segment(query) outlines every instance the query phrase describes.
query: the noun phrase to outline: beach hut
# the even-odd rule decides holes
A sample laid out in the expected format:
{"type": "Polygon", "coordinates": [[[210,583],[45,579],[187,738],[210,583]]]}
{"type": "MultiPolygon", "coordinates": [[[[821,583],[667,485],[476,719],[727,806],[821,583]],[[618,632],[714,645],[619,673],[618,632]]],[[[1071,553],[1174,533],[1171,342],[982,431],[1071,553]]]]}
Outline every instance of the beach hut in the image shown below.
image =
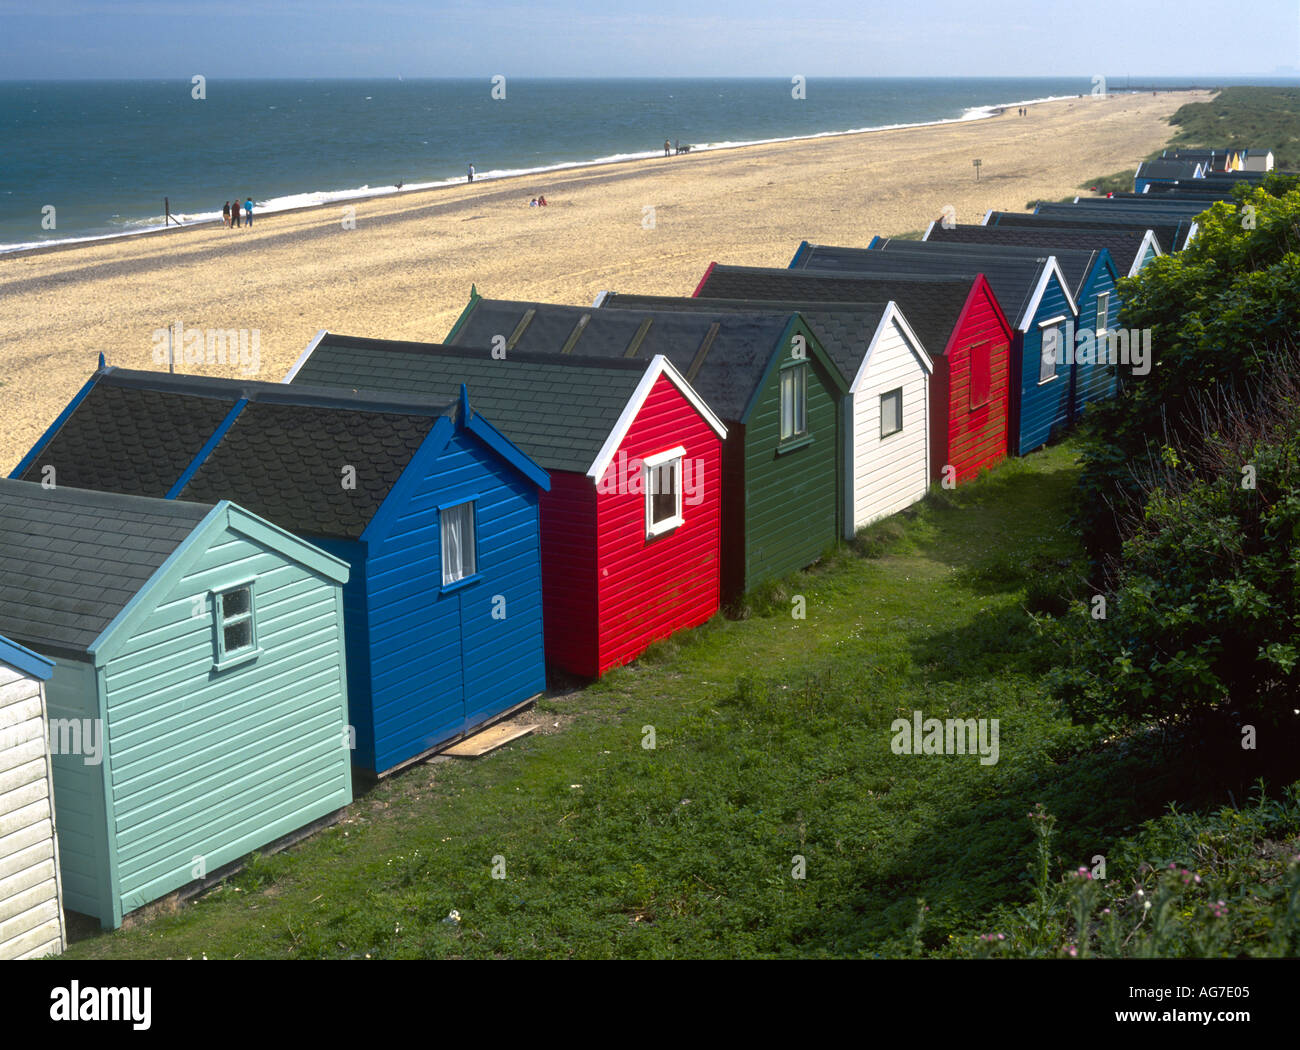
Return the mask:
{"type": "Polygon", "coordinates": [[[1069,226],[1079,221],[1106,224],[1123,224],[1145,228],[1156,228],[1163,247],[1170,243],[1158,229],[1157,224],[1173,225],[1177,228],[1172,241],[1173,251],[1181,251],[1196,234],[1198,229],[1196,218],[1205,207],[1173,208],[1154,206],[1142,208],[1139,200],[1130,206],[1121,201],[1109,200],[1095,206],[1078,203],[1044,204],[1038,206],[1032,217],[1053,225],[1061,225],[1061,220],[1069,220],[1069,226]]]}
{"type": "Polygon", "coordinates": [[[907,507],[925,496],[929,485],[929,386],[934,364],[896,302],[852,306],[821,303],[812,300],[765,303],[761,301],[682,298],[603,292],[593,305],[603,308],[691,311],[798,312],[811,327],[822,346],[839,367],[849,387],[844,415],[846,487],[844,536],[851,539],[858,529],[907,507]]]}
{"type": "Polygon", "coordinates": [[[610,310],[484,299],[475,293],[446,340],[455,346],[502,347],[507,356],[515,350],[561,355],[649,360],[659,353],[673,363],[728,430],[723,450],[722,600],[730,602],[762,581],[778,578],[815,562],[841,535],[844,510],[843,444],[843,396],[848,390],[839,370],[799,314],[687,314],[672,312],[610,310]]]}
{"type": "Polygon", "coordinates": [[[58,487],[0,479],[0,633],[57,662],[46,687],[60,873],[66,906],[117,928],[124,915],[338,811],[352,800],[347,733],[342,587],[349,571],[341,561],[227,501],[211,505],[58,487]]]}
{"type": "Polygon", "coordinates": [[[930,479],[965,482],[1006,457],[1008,431],[1010,346],[1014,334],[985,278],[978,276],[953,279],[914,277],[894,279],[862,275],[834,275],[798,270],[711,265],[696,289],[696,297],[774,301],[809,300],[831,304],[855,304],[888,301],[897,303],[935,366],[929,386],[930,479]]]}
{"type": "Polygon", "coordinates": [[[384,773],[415,760],[532,701],[545,688],[537,492],[549,484],[546,474],[461,397],[448,402],[348,394],[339,390],[107,369],[100,370],[15,470],[15,477],[97,489],[200,501],[230,500],[343,559],[352,571],[344,592],[350,715],[356,742],[353,762],[368,773],[384,773]]]}
{"type": "Polygon", "coordinates": [[[875,240],[869,249],[802,244],[791,265],[815,272],[847,272],[883,275],[957,276],[984,274],[1015,332],[1011,352],[1009,453],[1022,455],[1038,447],[1067,427],[1073,418],[1074,364],[1058,351],[1064,344],[1069,326],[1077,326],[1078,309],[1071,293],[1071,286],[1054,255],[1020,255],[1004,249],[989,248],[978,252],[966,252],[935,243],[875,240]]]}
{"type": "Polygon", "coordinates": [[[53,776],[47,740],[47,711],[45,685],[54,671],[54,662],[0,635],[0,960],[33,958],[62,953],[66,942],[58,848],[53,811],[53,776]]]}
{"type": "MultiPolygon", "coordinates": [[[[1108,354],[1108,344],[1097,345],[1118,318],[1119,306],[1117,284],[1120,274],[1108,248],[1091,249],[1049,248],[1060,269],[1077,311],[1076,319],[1067,321],[1062,332],[1061,359],[1056,362],[1056,373],[1066,378],[1070,394],[1065,417],[1049,424],[1049,432],[1072,424],[1088,404],[1111,397],[1116,389],[1118,371],[1108,354]]],[[[1045,249],[1037,245],[993,244],[939,240],[918,242],[876,238],[875,247],[887,251],[946,255],[957,261],[971,259],[981,266],[989,259],[1024,259],[1040,257],[1045,249]]],[[[972,227],[974,231],[989,230],[985,227],[972,227]]]]}
{"type": "Polygon", "coordinates": [[[1142,193],[1151,182],[1168,182],[1181,179],[1201,179],[1210,169],[1210,162],[1206,160],[1184,159],[1163,159],[1147,161],[1140,164],[1135,174],[1134,185],[1135,192],[1142,193]]]}
{"type": "Polygon", "coordinates": [[[508,437],[550,473],[551,488],[542,494],[540,507],[544,620],[547,661],[571,672],[593,678],[634,659],[653,642],[707,621],[719,609],[723,424],[663,355],[646,360],[532,353],[514,348],[502,359],[485,349],[359,338],[322,332],[293,367],[286,381],[323,386],[413,393],[442,399],[467,386],[478,410],[497,420],[508,437]]]}
{"type": "Polygon", "coordinates": [[[1272,150],[1265,148],[1250,148],[1243,151],[1243,156],[1238,170],[1250,172],[1267,172],[1273,170],[1275,165],[1275,158],[1272,150]]]}

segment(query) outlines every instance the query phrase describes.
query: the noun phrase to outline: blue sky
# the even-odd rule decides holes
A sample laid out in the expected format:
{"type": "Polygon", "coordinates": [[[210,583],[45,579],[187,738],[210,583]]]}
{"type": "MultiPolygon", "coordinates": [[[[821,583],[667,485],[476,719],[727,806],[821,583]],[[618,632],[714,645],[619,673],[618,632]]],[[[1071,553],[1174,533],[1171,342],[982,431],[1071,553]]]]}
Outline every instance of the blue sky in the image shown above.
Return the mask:
{"type": "Polygon", "coordinates": [[[210,0],[0,0],[0,77],[8,79],[106,77],[215,77],[560,76],[956,76],[1119,75],[1227,76],[1300,75],[1300,5],[1293,0],[1135,2],[1036,0],[757,0],[624,2],[620,0],[565,0],[524,4],[391,0],[210,0]]]}

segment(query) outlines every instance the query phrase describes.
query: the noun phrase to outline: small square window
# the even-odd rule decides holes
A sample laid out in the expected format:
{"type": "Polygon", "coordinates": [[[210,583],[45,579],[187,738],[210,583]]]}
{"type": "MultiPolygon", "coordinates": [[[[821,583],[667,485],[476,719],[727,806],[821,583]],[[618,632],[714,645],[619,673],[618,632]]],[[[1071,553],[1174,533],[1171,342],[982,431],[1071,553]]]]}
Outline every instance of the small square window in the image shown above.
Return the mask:
{"type": "Polygon", "coordinates": [[[678,448],[644,458],[644,482],[646,506],[646,527],[647,539],[660,535],[678,527],[683,523],[682,508],[682,466],[684,449],[678,448]]]}
{"type": "Polygon", "coordinates": [[[442,584],[446,586],[475,575],[477,571],[475,530],[476,526],[474,500],[443,509],[440,513],[442,562],[442,584]]]}
{"type": "Polygon", "coordinates": [[[902,430],[902,387],[881,395],[881,438],[887,437],[902,430]]]}
{"type": "Polygon", "coordinates": [[[780,382],[780,411],[781,419],[780,440],[785,441],[804,436],[807,432],[806,408],[807,390],[807,365],[800,365],[784,369],[781,373],[780,382]]]}
{"type": "Polygon", "coordinates": [[[216,621],[217,650],[216,663],[218,668],[237,658],[256,656],[257,648],[253,586],[249,583],[214,594],[214,614],[216,621]]]}

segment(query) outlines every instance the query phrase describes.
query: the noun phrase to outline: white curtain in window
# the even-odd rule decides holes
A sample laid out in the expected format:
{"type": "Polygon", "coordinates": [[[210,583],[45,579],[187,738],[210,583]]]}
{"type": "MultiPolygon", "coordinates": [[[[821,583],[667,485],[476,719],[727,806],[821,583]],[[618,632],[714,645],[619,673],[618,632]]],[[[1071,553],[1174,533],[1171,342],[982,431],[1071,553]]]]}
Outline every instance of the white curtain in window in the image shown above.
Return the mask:
{"type": "Polygon", "coordinates": [[[452,583],[471,575],[476,571],[473,526],[473,503],[466,503],[441,511],[442,539],[442,575],[444,584],[452,583]]]}

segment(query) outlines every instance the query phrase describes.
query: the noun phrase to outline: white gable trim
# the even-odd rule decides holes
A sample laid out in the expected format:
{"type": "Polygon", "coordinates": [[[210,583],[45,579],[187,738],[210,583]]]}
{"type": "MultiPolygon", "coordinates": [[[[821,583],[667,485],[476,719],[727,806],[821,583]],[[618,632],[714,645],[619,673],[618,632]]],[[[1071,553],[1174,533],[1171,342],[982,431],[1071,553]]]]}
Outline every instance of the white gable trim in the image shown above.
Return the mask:
{"type": "Polygon", "coordinates": [[[592,464],[585,474],[598,482],[613,458],[660,376],[666,376],[722,439],[726,437],[726,427],[667,358],[660,354],[652,358],[642,377],[592,464]]]}
{"type": "Polygon", "coordinates": [[[927,374],[932,374],[934,367],[933,362],[895,301],[890,300],[873,334],[865,355],[850,386],[850,395],[856,396],[865,380],[873,353],[882,335],[891,324],[896,324],[909,348],[920,363],[927,374]]]}
{"type": "Polygon", "coordinates": [[[326,329],[320,329],[297,359],[283,379],[282,383],[291,383],[299,371],[305,364],[316,348],[328,333],[326,329]]]}
{"type": "Polygon", "coordinates": [[[1136,275],[1140,270],[1149,247],[1157,256],[1163,254],[1153,229],[1148,229],[1145,233],[1136,256],[1127,275],[1131,277],[1136,275]]]}
{"type": "Polygon", "coordinates": [[[930,220],[924,234],[921,239],[923,241],[928,241],[930,237],[930,234],[933,229],[935,224],[935,220],[930,220]]]}
{"type": "Polygon", "coordinates": [[[1024,315],[1018,327],[1021,332],[1028,332],[1030,320],[1036,312],[1052,275],[1056,276],[1072,313],[1077,316],[1078,308],[1076,303],[1055,256],[1049,256],[1034,292],[1025,310],[1024,315]]]}
{"type": "Polygon", "coordinates": [[[981,224],[984,225],[988,225],[990,219],[994,209],[990,209],[986,211],[981,224]]]}
{"type": "Polygon", "coordinates": [[[1199,231],[1199,224],[1193,220],[1183,247],[1186,248],[1196,236],[1199,231]]]}
{"type": "Polygon", "coordinates": [[[611,292],[608,290],[601,290],[593,301],[592,308],[601,308],[605,300],[611,292]]]}

